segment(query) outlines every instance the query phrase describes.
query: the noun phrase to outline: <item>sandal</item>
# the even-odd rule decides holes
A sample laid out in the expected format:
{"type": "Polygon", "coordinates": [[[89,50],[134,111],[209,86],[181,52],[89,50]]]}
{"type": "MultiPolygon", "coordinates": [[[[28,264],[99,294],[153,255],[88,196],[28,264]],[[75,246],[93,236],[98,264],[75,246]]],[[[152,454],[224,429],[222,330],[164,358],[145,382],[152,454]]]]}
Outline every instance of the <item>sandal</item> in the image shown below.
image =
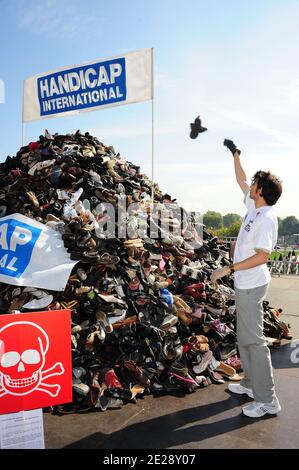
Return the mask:
{"type": "Polygon", "coordinates": [[[214,358],[212,358],[211,367],[217,372],[221,372],[219,373],[224,374],[227,376],[232,376],[236,375],[236,371],[233,367],[228,365],[221,361],[218,361],[214,358]]]}
{"type": "Polygon", "coordinates": [[[144,393],[145,389],[146,388],[138,384],[137,384],[130,388],[131,395],[131,399],[134,399],[137,395],[142,394],[144,393]]]}

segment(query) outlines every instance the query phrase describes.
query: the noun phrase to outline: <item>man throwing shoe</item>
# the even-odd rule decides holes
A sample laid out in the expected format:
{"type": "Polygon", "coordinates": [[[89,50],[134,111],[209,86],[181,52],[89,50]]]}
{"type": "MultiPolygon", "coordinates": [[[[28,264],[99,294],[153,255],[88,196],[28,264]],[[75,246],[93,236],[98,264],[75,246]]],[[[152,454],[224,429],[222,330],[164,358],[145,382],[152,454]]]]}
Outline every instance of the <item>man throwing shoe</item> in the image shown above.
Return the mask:
{"type": "Polygon", "coordinates": [[[236,243],[232,265],[213,271],[211,278],[212,283],[234,271],[237,320],[237,330],[238,346],[245,376],[239,384],[230,384],[228,388],[232,392],[239,394],[246,394],[255,400],[243,409],[243,413],[250,417],[257,418],[267,414],[275,414],[282,410],[275,392],[270,352],[263,335],[263,304],[271,277],[267,265],[268,257],[276,244],[278,229],[277,218],[272,208],[282,194],[282,183],[278,178],[269,172],[259,171],[253,176],[250,188],[240,161],[240,152],[231,140],[225,139],[224,143],[231,151],[233,155],[236,179],[244,194],[244,199],[247,209],[247,213],[243,220],[236,243]]]}

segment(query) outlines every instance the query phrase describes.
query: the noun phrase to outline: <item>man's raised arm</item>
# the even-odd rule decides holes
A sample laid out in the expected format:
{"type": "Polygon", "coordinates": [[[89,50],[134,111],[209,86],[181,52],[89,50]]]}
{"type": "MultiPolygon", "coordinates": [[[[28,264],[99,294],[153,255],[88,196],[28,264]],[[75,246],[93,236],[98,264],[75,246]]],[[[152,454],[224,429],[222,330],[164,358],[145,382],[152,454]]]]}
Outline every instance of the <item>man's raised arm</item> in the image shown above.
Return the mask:
{"type": "Polygon", "coordinates": [[[240,161],[240,157],[241,151],[235,146],[234,142],[228,139],[224,139],[224,145],[231,151],[234,158],[234,162],[235,174],[237,182],[242,190],[244,194],[249,190],[249,186],[247,182],[247,178],[244,170],[242,166],[240,161]]]}

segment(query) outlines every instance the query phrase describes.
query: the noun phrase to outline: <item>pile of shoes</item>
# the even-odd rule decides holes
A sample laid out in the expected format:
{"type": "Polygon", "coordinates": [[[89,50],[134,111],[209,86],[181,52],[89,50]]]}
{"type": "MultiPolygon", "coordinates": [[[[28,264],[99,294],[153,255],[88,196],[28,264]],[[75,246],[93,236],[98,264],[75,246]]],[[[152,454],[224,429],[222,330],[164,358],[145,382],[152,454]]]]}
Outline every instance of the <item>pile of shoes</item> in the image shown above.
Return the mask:
{"type": "MultiPolygon", "coordinates": [[[[242,367],[237,350],[233,277],[224,277],[216,287],[209,280],[214,269],[230,264],[229,251],[202,226],[202,236],[192,227],[183,230],[174,210],[177,204],[133,164],[88,133],[52,135],[47,132],[36,141],[22,148],[14,158],[8,157],[0,166],[0,218],[16,212],[36,220],[59,232],[72,259],[77,261],[63,292],[52,292],[30,287],[17,287],[0,283],[0,314],[46,310],[71,309],[71,336],[73,371],[73,403],[55,407],[54,412],[63,413],[120,408],[123,404],[149,393],[189,393],[213,383],[222,383],[226,380],[240,380],[242,367]],[[170,215],[162,221],[154,219],[150,209],[152,193],[156,204],[166,205],[170,215]],[[110,223],[107,203],[116,208],[121,200],[125,211],[118,211],[114,227],[110,223]],[[124,220],[126,224],[126,232],[119,235],[124,220]],[[154,228],[158,235],[152,238],[150,228],[154,228]],[[163,227],[165,221],[171,230],[166,233],[163,227]],[[127,210],[134,203],[134,210],[127,210]]],[[[266,336],[290,338],[289,327],[279,320],[279,312],[264,301],[266,336]]]]}

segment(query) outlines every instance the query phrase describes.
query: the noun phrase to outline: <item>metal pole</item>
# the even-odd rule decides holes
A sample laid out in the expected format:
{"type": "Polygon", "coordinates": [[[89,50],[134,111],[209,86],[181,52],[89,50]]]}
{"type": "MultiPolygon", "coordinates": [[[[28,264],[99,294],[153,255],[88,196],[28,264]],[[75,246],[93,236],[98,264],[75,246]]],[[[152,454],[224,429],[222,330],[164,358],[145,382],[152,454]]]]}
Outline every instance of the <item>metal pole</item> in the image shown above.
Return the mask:
{"type": "Polygon", "coordinates": [[[22,131],[21,135],[22,141],[21,140],[22,146],[23,148],[24,144],[24,118],[23,120],[24,116],[24,80],[23,82],[23,91],[22,108],[22,131]]]}
{"type": "Polygon", "coordinates": [[[22,142],[22,148],[24,145],[24,124],[22,120],[22,138],[21,136],[22,142]]]}
{"type": "Polygon", "coordinates": [[[151,70],[152,78],[151,76],[152,88],[152,143],[151,141],[152,149],[152,169],[151,173],[152,173],[151,177],[152,181],[152,207],[154,203],[154,67],[153,52],[153,48],[151,48],[152,60],[152,66],[151,70]]]}

